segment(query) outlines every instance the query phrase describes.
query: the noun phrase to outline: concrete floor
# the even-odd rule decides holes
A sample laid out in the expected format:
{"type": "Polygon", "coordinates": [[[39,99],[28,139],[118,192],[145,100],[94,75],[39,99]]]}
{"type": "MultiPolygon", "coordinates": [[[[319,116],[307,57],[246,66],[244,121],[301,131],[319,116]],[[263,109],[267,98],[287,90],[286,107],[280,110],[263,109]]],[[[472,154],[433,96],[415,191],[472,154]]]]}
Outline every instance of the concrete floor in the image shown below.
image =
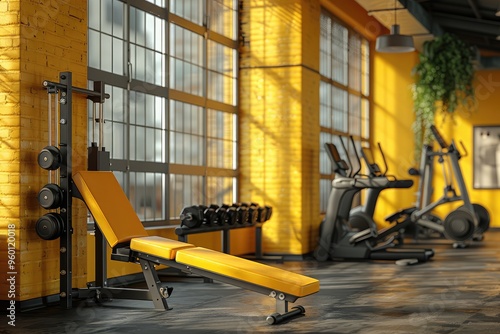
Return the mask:
{"type": "Polygon", "coordinates": [[[437,253],[431,262],[410,266],[399,266],[390,261],[380,262],[333,262],[319,263],[311,259],[300,261],[270,264],[320,279],[321,285],[320,293],[300,299],[295,303],[306,307],[306,315],[272,327],[265,322],[266,316],[274,312],[274,300],[261,294],[220,283],[203,283],[200,279],[173,283],[174,293],[167,301],[173,309],[169,311],[157,311],[152,308],[152,302],[116,300],[99,305],[82,301],[69,311],[54,306],[18,313],[14,332],[6,323],[5,317],[0,324],[0,333],[177,333],[255,333],[259,332],[288,333],[441,333],[500,333],[500,231],[487,231],[484,241],[475,243],[465,249],[454,249],[447,240],[420,242],[422,247],[430,245],[437,253]]]}

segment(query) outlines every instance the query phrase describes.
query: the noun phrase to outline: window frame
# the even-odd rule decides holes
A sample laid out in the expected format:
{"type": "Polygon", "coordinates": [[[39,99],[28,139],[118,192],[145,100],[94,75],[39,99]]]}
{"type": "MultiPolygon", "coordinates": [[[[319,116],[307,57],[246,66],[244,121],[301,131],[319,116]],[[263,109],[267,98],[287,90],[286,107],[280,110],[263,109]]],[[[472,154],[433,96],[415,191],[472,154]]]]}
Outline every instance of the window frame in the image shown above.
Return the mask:
{"type": "MultiPolygon", "coordinates": [[[[326,9],[322,6],[320,22],[320,141],[319,167],[320,171],[320,213],[325,214],[331,187],[331,182],[335,176],[332,170],[330,161],[324,147],[324,142],[333,142],[337,146],[341,145],[339,137],[343,139],[347,147],[349,157],[354,162],[356,158],[354,150],[359,152],[360,146],[369,146],[370,134],[370,116],[372,103],[371,88],[371,44],[368,39],[326,9]],[[335,38],[345,46],[340,50],[344,53],[339,57],[334,56],[335,38]],[[340,76],[334,73],[334,63],[339,59],[344,61],[340,76]],[[353,43],[351,38],[357,38],[359,45],[358,59],[356,56],[353,43]],[[335,25],[341,26],[344,36],[335,37],[335,25]],[[340,119],[343,128],[336,126],[339,122],[338,111],[342,111],[343,115],[340,119]],[[356,148],[352,147],[349,139],[352,135],[356,148]],[[359,60],[358,66],[353,66],[352,59],[359,60]],[[356,101],[359,105],[359,110],[354,110],[356,101]],[[353,123],[359,126],[353,130],[353,123]],[[352,76],[357,71],[355,81],[352,76]]],[[[343,153],[343,147],[338,148],[346,162],[349,158],[343,153]]],[[[354,200],[359,203],[359,197],[354,200]]]]}
{"type": "MultiPolygon", "coordinates": [[[[91,67],[91,52],[103,53],[101,43],[99,51],[93,51],[89,42],[89,59],[87,70],[89,85],[94,81],[103,81],[106,85],[106,90],[123,89],[125,93],[123,107],[127,116],[123,121],[124,127],[124,156],[119,158],[113,157],[113,138],[107,148],[112,151],[111,169],[117,176],[128,197],[134,203],[131,197],[132,180],[130,178],[133,173],[157,173],[163,176],[162,215],[161,219],[147,219],[138,212],[146,227],[165,227],[179,225],[180,208],[172,212],[171,178],[176,176],[199,177],[202,181],[200,196],[192,201],[183,200],[183,206],[205,204],[213,198],[220,198],[220,194],[211,196],[207,191],[211,183],[227,185],[216,178],[226,178],[232,183],[230,199],[235,202],[238,195],[238,185],[237,181],[238,169],[237,153],[238,145],[237,121],[238,115],[238,43],[237,38],[238,16],[238,2],[233,0],[232,7],[223,7],[227,4],[216,0],[200,0],[190,1],[191,5],[202,5],[204,13],[200,25],[170,11],[170,0],[113,0],[110,8],[113,13],[113,5],[122,6],[123,12],[122,33],[117,33],[118,37],[123,36],[123,72],[101,70],[101,67],[91,67]],[[144,92],[164,99],[165,107],[162,111],[164,119],[160,127],[164,134],[162,147],[165,157],[157,161],[131,159],[131,149],[134,144],[129,142],[131,137],[130,104],[130,92],[144,92]],[[140,80],[132,75],[136,67],[130,57],[132,42],[130,35],[132,26],[130,13],[133,9],[150,18],[163,20],[165,29],[160,37],[163,51],[162,81],[147,82],[140,80]],[[172,57],[170,32],[173,24],[180,27],[201,38],[202,75],[200,84],[203,90],[202,96],[170,87],[171,63],[172,57]],[[201,164],[171,163],[170,137],[172,130],[170,119],[172,102],[185,103],[202,109],[203,117],[202,141],[203,143],[201,164]],[[222,51],[231,54],[232,59],[226,60],[233,70],[226,79],[219,79],[224,85],[229,82],[229,90],[230,102],[210,99],[207,92],[207,82],[210,70],[208,56],[208,45],[217,43],[233,52],[222,51]],[[212,112],[229,114],[232,119],[230,139],[223,138],[225,148],[232,151],[221,153],[232,156],[230,165],[218,166],[209,166],[207,157],[208,143],[211,140],[219,141],[219,137],[209,137],[207,114],[212,112]],[[222,15],[231,23],[223,22],[214,28],[221,30],[228,26],[233,39],[211,30],[208,10],[222,10],[222,15]]],[[[101,23],[103,18],[99,17],[99,29],[94,29],[89,16],[89,36],[98,32],[100,41],[102,36],[101,23]]],[[[88,8],[99,3],[99,15],[103,15],[104,4],[96,0],[88,0],[88,8]]],[[[89,103],[89,146],[91,141],[91,128],[94,124],[91,111],[91,103],[89,103]]],[[[104,117],[110,124],[105,129],[113,128],[113,120],[108,112],[104,117]]],[[[113,28],[113,17],[108,24],[113,28]]],[[[114,38],[112,30],[107,36],[114,38]]],[[[223,85],[222,92],[227,91],[227,87],[223,85]]],[[[182,6],[189,5],[183,2],[182,6]]]]}

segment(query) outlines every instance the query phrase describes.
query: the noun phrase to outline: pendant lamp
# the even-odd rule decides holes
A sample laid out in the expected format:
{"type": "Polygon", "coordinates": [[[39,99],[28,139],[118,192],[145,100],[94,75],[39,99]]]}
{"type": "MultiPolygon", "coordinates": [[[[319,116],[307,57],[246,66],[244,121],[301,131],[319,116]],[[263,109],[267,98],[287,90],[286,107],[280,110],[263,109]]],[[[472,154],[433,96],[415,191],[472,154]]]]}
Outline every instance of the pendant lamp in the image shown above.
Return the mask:
{"type": "Polygon", "coordinates": [[[398,53],[411,52],[415,50],[412,36],[404,35],[399,34],[400,27],[397,23],[397,19],[396,14],[397,10],[395,5],[394,14],[395,16],[394,23],[391,27],[391,33],[387,35],[382,35],[377,38],[376,43],[376,51],[386,53],[398,53]]]}

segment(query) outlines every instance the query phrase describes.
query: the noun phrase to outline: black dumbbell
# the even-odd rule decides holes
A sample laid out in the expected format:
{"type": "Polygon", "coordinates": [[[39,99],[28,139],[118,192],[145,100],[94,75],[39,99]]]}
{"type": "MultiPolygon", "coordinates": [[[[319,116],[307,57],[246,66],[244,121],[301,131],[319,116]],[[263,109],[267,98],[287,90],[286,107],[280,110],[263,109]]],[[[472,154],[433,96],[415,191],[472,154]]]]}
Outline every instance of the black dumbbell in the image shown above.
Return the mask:
{"type": "Polygon", "coordinates": [[[214,210],[214,217],[212,221],[212,224],[215,225],[222,225],[226,224],[227,219],[226,216],[226,209],[218,206],[219,205],[213,204],[212,204],[208,207],[214,210]]]}
{"type": "Polygon", "coordinates": [[[251,204],[246,203],[242,203],[241,205],[242,207],[246,207],[248,210],[249,215],[248,216],[247,223],[253,225],[257,222],[258,216],[258,204],[254,203],[249,203],[251,204]]]}
{"type": "Polygon", "coordinates": [[[180,215],[181,222],[181,226],[185,226],[189,228],[195,228],[201,226],[203,222],[204,214],[202,209],[198,206],[192,205],[194,206],[185,207],[182,211],[180,215]]]}
{"type": "Polygon", "coordinates": [[[237,215],[236,223],[242,225],[247,223],[249,218],[249,214],[248,209],[247,207],[243,206],[239,203],[233,203],[232,207],[234,207],[237,214],[236,217],[237,215]]]}
{"type": "Polygon", "coordinates": [[[267,210],[266,212],[266,216],[265,221],[271,220],[270,219],[272,215],[272,207],[270,206],[265,206],[267,210]]]}
{"type": "Polygon", "coordinates": [[[225,223],[225,224],[232,225],[236,224],[238,216],[238,214],[235,207],[227,205],[228,204],[222,204],[219,210],[224,209],[225,209],[225,216],[227,220],[225,223]]]}
{"type": "Polygon", "coordinates": [[[215,222],[214,223],[214,224],[219,225],[234,225],[236,222],[237,217],[236,216],[236,211],[232,208],[225,204],[224,204],[219,207],[218,205],[216,209],[215,208],[217,217],[215,222]]]}
{"type": "Polygon", "coordinates": [[[199,206],[203,211],[203,225],[209,226],[213,225],[216,219],[216,215],[215,210],[213,207],[208,207],[204,205],[199,205],[199,206]]]}
{"type": "Polygon", "coordinates": [[[265,206],[263,207],[259,206],[258,209],[257,222],[258,222],[262,223],[266,221],[267,211],[267,207],[265,206]]]}

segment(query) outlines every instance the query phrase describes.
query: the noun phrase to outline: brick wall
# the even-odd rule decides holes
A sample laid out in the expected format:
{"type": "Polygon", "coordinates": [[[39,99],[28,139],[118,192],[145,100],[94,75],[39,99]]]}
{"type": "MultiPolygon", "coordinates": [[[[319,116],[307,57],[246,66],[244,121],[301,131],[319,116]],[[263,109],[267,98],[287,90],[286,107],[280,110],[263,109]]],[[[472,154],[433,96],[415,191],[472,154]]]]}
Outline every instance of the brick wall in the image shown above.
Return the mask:
{"type": "Polygon", "coordinates": [[[294,0],[290,1],[243,1],[241,10],[242,32],[240,66],[240,192],[242,201],[249,200],[273,206],[273,218],[264,225],[264,251],[269,253],[304,254],[313,249],[320,219],[319,210],[319,169],[318,165],[319,145],[319,18],[320,12],[319,1],[294,0]]]}
{"type": "MultiPolygon", "coordinates": [[[[8,240],[8,226],[16,225],[15,234],[19,234],[19,225],[20,205],[19,200],[20,166],[19,162],[20,154],[20,126],[19,109],[20,99],[19,95],[20,83],[20,72],[19,67],[20,49],[19,26],[18,22],[19,12],[19,2],[11,2],[1,1],[0,7],[0,51],[0,168],[0,252],[3,256],[0,259],[0,298],[7,298],[8,285],[7,280],[8,264],[7,260],[8,240]]],[[[19,249],[19,245],[15,244],[16,248],[19,249]]]]}
{"type": "MultiPolygon", "coordinates": [[[[34,231],[36,220],[48,211],[40,207],[36,199],[37,192],[47,183],[48,172],[40,168],[37,163],[37,156],[40,150],[48,144],[47,115],[48,98],[46,90],[42,88],[42,80],[59,81],[58,74],[64,71],[73,72],[73,86],[86,87],[87,46],[86,39],[87,20],[86,0],[55,1],[23,0],[19,1],[0,1],[0,29],[1,71],[3,88],[0,103],[5,104],[1,110],[2,153],[0,157],[0,186],[3,200],[0,209],[0,237],[4,237],[7,223],[16,224],[16,238],[17,300],[25,300],[59,293],[59,240],[49,241],[41,240],[34,231]],[[10,40],[11,44],[3,41],[10,40]]],[[[86,227],[85,223],[86,209],[79,201],[75,201],[73,209],[74,246],[73,269],[73,286],[84,286],[86,281],[86,227]]],[[[73,171],[86,168],[86,97],[73,95],[73,171]]],[[[0,299],[5,299],[7,286],[2,276],[7,271],[5,259],[0,259],[0,299]]],[[[5,246],[4,240],[0,240],[0,249],[5,246]]]]}

